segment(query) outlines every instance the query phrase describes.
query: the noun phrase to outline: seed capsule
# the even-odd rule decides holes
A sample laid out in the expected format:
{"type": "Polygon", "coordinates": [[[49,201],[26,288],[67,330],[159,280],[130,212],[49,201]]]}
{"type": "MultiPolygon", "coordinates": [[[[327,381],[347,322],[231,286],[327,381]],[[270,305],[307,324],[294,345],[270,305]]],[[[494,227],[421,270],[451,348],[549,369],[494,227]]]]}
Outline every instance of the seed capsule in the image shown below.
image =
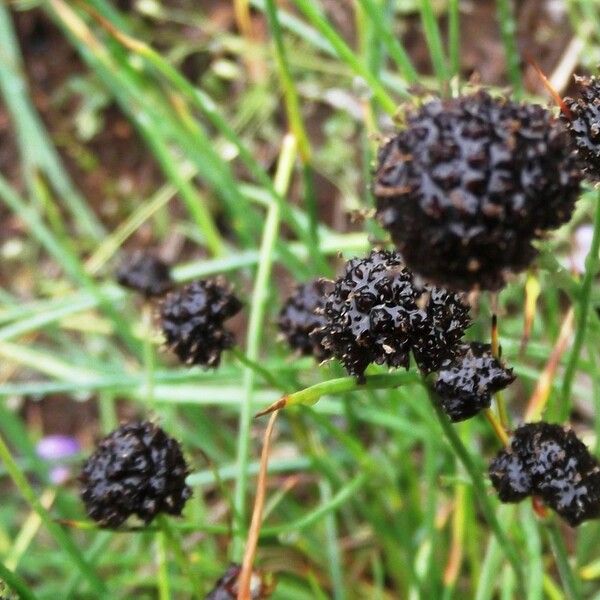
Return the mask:
{"type": "Polygon", "coordinates": [[[470,323],[468,306],[456,295],[434,287],[417,282],[410,271],[405,268],[398,254],[384,251],[374,251],[364,259],[353,258],[346,264],[345,271],[336,281],[332,292],[325,303],[326,324],[310,335],[320,337],[324,347],[342,362],[349,374],[362,378],[369,363],[385,364],[391,367],[408,367],[411,350],[419,367],[427,373],[437,370],[443,361],[453,355],[465,329],[470,323]]]}
{"type": "Polygon", "coordinates": [[[455,358],[445,360],[438,374],[435,388],[439,396],[441,405],[452,421],[456,422],[470,418],[482,410],[490,407],[492,395],[507,386],[515,380],[511,369],[506,369],[492,354],[490,345],[477,342],[473,342],[461,346],[455,358]]]}
{"type": "Polygon", "coordinates": [[[185,482],[188,471],[179,443],[153,423],[146,421],[124,424],[100,441],[96,450],[85,463],[80,476],[81,496],[89,516],[103,527],[117,528],[131,516],[136,515],[147,524],[159,513],[180,515],[187,499],[191,496],[191,490],[185,482]]]}
{"type": "Polygon", "coordinates": [[[241,310],[242,304],[233,294],[230,285],[222,278],[196,281],[175,292],[169,293],[161,307],[161,325],[168,347],[175,352],[181,361],[189,365],[201,365],[213,368],[219,367],[222,350],[234,347],[234,335],[224,327],[224,322],[241,310]]]}
{"type": "Polygon", "coordinates": [[[390,233],[408,267],[418,274],[436,283],[455,290],[500,289],[510,272],[520,272],[530,264],[536,253],[531,242],[570,219],[579,190],[581,177],[567,131],[550,112],[538,105],[516,103],[506,99],[495,99],[482,90],[474,94],[447,100],[436,99],[407,115],[405,128],[380,148],[373,190],[377,200],[377,218],[390,233]]]}

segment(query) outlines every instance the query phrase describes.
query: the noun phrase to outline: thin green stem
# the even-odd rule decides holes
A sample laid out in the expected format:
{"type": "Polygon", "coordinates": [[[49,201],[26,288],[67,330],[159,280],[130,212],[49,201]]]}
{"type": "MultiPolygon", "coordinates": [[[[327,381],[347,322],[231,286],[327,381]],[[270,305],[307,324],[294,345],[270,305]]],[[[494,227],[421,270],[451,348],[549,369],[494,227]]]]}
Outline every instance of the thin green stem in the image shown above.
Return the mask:
{"type": "MultiPolygon", "coordinates": [[[[279,204],[274,203],[268,210],[261,243],[259,263],[253,290],[249,319],[246,355],[254,363],[258,361],[263,327],[263,322],[269,298],[268,293],[273,260],[273,253],[279,232],[280,212],[279,204]]],[[[238,473],[234,495],[235,526],[232,550],[232,559],[239,563],[243,556],[246,535],[247,517],[246,497],[248,484],[248,474],[247,470],[250,451],[250,430],[252,415],[253,394],[256,374],[254,368],[246,367],[244,371],[244,396],[240,411],[237,456],[238,473]]],[[[275,187],[282,196],[288,187],[296,155],[296,139],[289,134],[284,141],[275,178],[275,187]]]]}
{"type": "Polygon", "coordinates": [[[556,563],[565,592],[570,600],[581,600],[582,598],[577,579],[569,562],[567,552],[562,535],[554,518],[546,527],[546,531],[551,548],[555,558],[556,563]]]}
{"type": "Polygon", "coordinates": [[[199,600],[200,596],[200,583],[193,569],[193,565],[184,551],[179,534],[171,525],[171,523],[165,515],[159,515],[158,519],[158,524],[161,533],[164,539],[165,547],[165,553],[169,548],[174,556],[179,569],[185,574],[191,585],[193,591],[190,598],[199,600]]]}
{"type": "Polygon", "coordinates": [[[443,47],[441,35],[432,4],[429,0],[420,0],[421,20],[433,68],[442,92],[447,93],[448,71],[447,63],[443,47]]]}
{"type": "Polygon", "coordinates": [[[450,66],[450,72],[452,77],[460,77],[460,0],[449,0],[448,11],[448,50],[450,66]]]}
{"type": "Polygon", "coordinates": [[[96,297],[98,304],[114,323],[119,334],[132,351],[139,356],[141,352],[141,343],[135,339],[131,333],[129,325],[115,309],[110,299],[106,298],[101,289],[85,272],[82,267],[79,258],[69,245],[62,245],[48,228],[38,213],[17,194],[4,178],[0,174],[0,199],[17,215],[21,218],[38,241],[46,250],[60,265],[67,275],[96,297]]]}
{"type": "Polygon", "coordinates": [[[263,367],[256,361],[250,359],[249,357],[236,347],[233,347],[230,351],[235,358],[246,367],[253,370],[257,374],[269,385],[279,390],[286,391],[287,385],[282,381],[273,375],[271,371],[263,367]]]}
{"type": "Polygon", "coordinates": [[[8,3],[0,3],[0,88],[14,124],[20,148],[21,158],[24,165],[29,187],[33,183],[35,172],[40,171],[46,175],[63,202],[73,216],[78,227],[84,234],[97,241],[104,235],[104,229],[86,201],[76,189],[72,183],[58,153],[52,143],[43,123],[29,97],[23,62],[19,52],[19,44],[11,21],[8,3]]]}
{"type": "Polygon", "coordinates": [[[501,526],[488,496],[482,476],[456,432],[431,391],[427,388],[430,400],[438,418],[440,424],[452,448],[470,476],[476,496],[483,514],[511,565],[520,584],[524,582],[521,559],[519,554],[501,526]]]}
{"type": "Polygon", "coordinates": [[[415,83],[418,79],[418,74],[408,54],[385,18],[385,14],[377,4],[372,0],[358,0],[360,5],[363,9],[368,17],[372,22],[375,29],[389,55],[396,64],[403,78],[409,83],[415,83]]]}
{"type": "Polygon", "coordinates": [[[0,561],[0,581],[4,581],[18,596],[22,600],[36,600],[36,597],[21,577],[6,567],[2,561],[0,561]]]}
{"type": "Polygon", "coordinates": [[[303,162],[310,163],[311,157],[311,150],[310,145],[301,114],[299,98],[294,81],[291,73],[278,17],[277,10],[274,0],[265,0],[266,12],[275,47],[275,55],[280,83],[284,95],[286,111],[291,131],[297,139],[299,153],[303,162]]]}
{"type": "Polygon", "coordinates": [[[600,192],[596,200],[593,237],[585,265],[585,271],[579,296],[577,322],[575,337],[566,368],[561,391],[561,401],[560,406],[553,406],[553,414],[557,414],[560,422],[564,421],[569,417],[572,404],[571,396],[573,383],[579,359],[585,338],[589,316],[591,300],[591,293],[594,279],[598,271],[600,260],[599,254],[600,250],[600,192]]]}
{"type": "Polygon", "coordinates": [[[512,4],[512,0],[497,0],[497,12],[501,35],[505,53],[505,57],[508,74],[515,96],[521,97],[523,93],[523,87],[520,63],[520,59],[517,42],[517,25],[514,14],[514,9],[512,4]]]}
{"type": "Polygon", "coordinates": [[[356,377],[351,376],[334,379],[319,383],[299,391],[293,393],[285,397],[285,406],[302,405],[307,406],[311,406],[317,403],[322,396],[341,394],[368,389],[387,389],[420,382],[421,378],[416,373],[410,372],[400,372],[398,373],[382,374],[365,376],[365,382],[359,382],[356,377]]]}
{"type": "Polygon", "coordinates": [[[363,78],[369,87],[382,108],[389,114],[394,114],[396,110],[396,103],[388,93],[378,79],[374,76],[335,30],[327,20],[320,12],[312,0],[294,0],[295,4],[305,15],[316,29],[327,39],[334,49],[341,60],[345,62],[355,74],[363,78]]]}
{"type": "Polygon", "coordinates": [[[156,552],[156,557],[158,565],[157,578],[157,584],[159,600],[170,600],[171,596],[169,573],[168,555],[166,534],[162,531],[160,531],[155,534],[156,552]]]}
{"type": "MultiPolygon", "coordinates": [[[[334,600],[344,600],[346,596],[343,573],[341,552],[338,537],[338,530],[335,512],[330,512],[325,516],[324,523],[329,570],[332,586],[334,600]]],[[[319,486],[321,497],[324,503],[330,503],[332,498],[330,481],[322,480],[319,486]]]]}
{"type": "Polygon", "coordinates": [[[277,69],[281,87],[284,95],[286,111],[291,131],[297,140],[300,158],[303,164],[303,170],[304,192],[306,211],[308,215],[308,236],[303,236],[316,267],[322,272],[328,267],[319,252],[319,238],[316,200],[314,191],[312,167],[312,150],[302,114],[297,87],[292,74],[287,55],[279,19],[279,14],[274,0],[266,0],[265,7],[270,30],[274,40],[277,69]]]}
{"type": "Polygon", "coordinates": [[[357,492],[366,482],[368,478],[368,474],[363,472],[356,476],[336,492],[330,499],[326,501],[317,508],[306,515],[288,523],[270,527],[263,527],[261,530],[261,537],[272,537],[287,533],[296,533],[304,529],[312,526],[327,515],[334,511],[354,496],[357,492]]]}
{"type": "Polygon", "coordinates": [[[37,494],[31,487],[15,461],[3,438],[0,436],[0,459],[4,464],[9,475],[22,496],[37,513],[48,531],[60,548],[80,571],[96,594],[101,595],[107,591],[104,583],[93,570],[67,533],[54,521],[49,513],[42,505],[37,494]]]}

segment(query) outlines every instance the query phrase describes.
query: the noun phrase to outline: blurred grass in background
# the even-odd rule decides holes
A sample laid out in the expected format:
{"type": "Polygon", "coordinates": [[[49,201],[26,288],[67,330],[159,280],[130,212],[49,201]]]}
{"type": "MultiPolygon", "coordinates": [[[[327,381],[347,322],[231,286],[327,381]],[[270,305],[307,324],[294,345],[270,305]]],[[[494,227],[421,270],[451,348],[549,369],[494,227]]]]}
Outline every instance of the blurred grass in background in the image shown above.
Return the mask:
{"type": "MultiPolygon", "coordinates": [[[[240,560],[247,529],[264,421],[251,421],[252,414],[281,395],[343,374],[334,363],[317,369],[310,359],[293,359],[276,337],[274,318],[293,281],[334,273],[344,258],[365,253],[383,234],[368,217],[370,170],[380,138],[393,131],[401,103],[415,103],[428,94],[457,94],[475,75],[484,84],[548,103],[542,85],[520,56],[532,54],[562,93],[573,71],[592,70],[600,61],[600,8],[594,0],[548,1],[310,0],[190,1],[24,0],[0,4],[0,89],[2,93],[0,168],[0,451],[3,501],[0,506],[0,577],[24,598],[203,598],[231,559],[240,560]],[[94,438],[135,415],[155,417],[183,443],[193,469],[194,494],[181,520],[163,520],[141,532],[100,532],[85,521],[74,484],[55,488],[48,483],[49,466],[36,457],[35,441],[46,432],[76,435],[90,451],[94,438]],[[121,250],[154,248],[174,264],[177,282],[223,273],[233,280],[247,310],[236,326],[246,361],[229,355],[215,373],[178,367],[143,321],[139,301],[112,282],[112,271],[121,250]],[[255,362],[271,374],[267,381],[255,362]]],[[[369,390],[326,397],[313,407],[286,412],[279,418],[271,456],[266,512],[257,559],[258,567],[276,572],[278,599],[513,598],[600,598],[599,523],[591,522],[576,531],[536,519],[529,503],[500,507],[484,475],[497,444],[482,418],[449,429],[437,417],[420,386],[410,382],[395,390],[369,390]],[[527,575],[519,583],[514,563],[527,575]]],[[[573,220],[542,246],[536,269],[519,277],[497,296],[477,297],[472,338],[488,339],[491,310],[499,312],[503,355],[520,378],[506,396],[513,419],[520,421],[573,305],[577,343],[563,351],[548,394],[549,417],[564,417],[565,401],[573,404],[572,422],[597,453],[600,432],[599,289],[592,284],[597,260],[573,274],[570,260],[585,251],[574,244],[573,232],[594,220],[596,194],[585,192],[573,220]],[[528,345],[522,345],[526,299],[535,310],[528,345]]]]}

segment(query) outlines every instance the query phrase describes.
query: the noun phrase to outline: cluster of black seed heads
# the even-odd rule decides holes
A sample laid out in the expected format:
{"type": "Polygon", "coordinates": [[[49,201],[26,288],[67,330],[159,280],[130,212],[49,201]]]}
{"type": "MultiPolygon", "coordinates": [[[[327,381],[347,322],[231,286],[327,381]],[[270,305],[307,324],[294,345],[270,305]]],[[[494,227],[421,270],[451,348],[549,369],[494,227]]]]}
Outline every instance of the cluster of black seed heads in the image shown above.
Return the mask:
{"type": "Polygon", "coordinates": [[[185,482],[188,471],[179,443],[160,428],[149,421],[129,423],[121,426],[99,442],[97,448],[84,464],[80,477],[81,495],[88,515],[102,527],[117,528],[134,514],[147,525],[160,513],[180,515],[187,500],[191,495],[191,490],[185,482]]]}
{"type": "MultiPolygon", "coordinates": [[[[241,564],[232,563],[220,579],[216,583],[214,587],[205,598],[205,600],[237,600],[238,594],[238,579],[241,573],[241,564]]],[[[251,600],[266,600],[270,595],[272,590],[272,586],[267,584],[259,573],[253,573],[250,584],[250,596],[251,600]]]]}
{"type": "Polygon", "coordinates": [[[468,306],[456,295],[439,288],[418,282],[411,272],[406,269],[398,253],[374,250],[368,257],[362,259],[354,258],[347,263],[343,274],[335,281],[333,290],[326,299],[324,308],[325,324],[312,332],[311,337],[319,342],[325,349],[342,362],[348,373],[363,380],[365,368],[371,363],[384,364],[390,367],[409,367],[411,351],[420,369],[427,374],[437,370],[443,362],[452,355],[470,322],[468,306]]]}
{"type": "Polygon", "coordinates": [[[498,289],[503,286],[509,273],[521,271],[529,265],[536,253],[532,241],[569,220],[579,192],[581,175],[566,129],[549,111],[538,105],[517,103],[505,98],[493,98],[484,90],[473,94],[445,100],[436,99],[407,114],[405,127],[380,148],[373,187],[377,202],[377,215],[380,222],[390,233],[406,264],[413,272],[450,289],[498,289]]]}
{"type": "Polygon", "coordinates": [[[314,356],[316,360],[321,361],[331,358],[331,352],[323,346],[321,333],[315,331],[324,326],[326,322],[324,311],[325,301],[333,286],[331,282],[323,279],[316,280],[297,286],[294,292],[285,302],[279,314],[278,321],[278,328],[291,348],[303,355],[314,356]]]}
{"type": "Polygon", "coordinates": [[[224,327],[224,322],[239,312],[243,305],[233,293],[230,285],[222,278],[193,281],[181,289],[170,293],[162,304],[160,312],[161,326],[168,347],[178,356],[181,361],[189,365],[199,365],[214,368],[219,366],[222,351],[234,347],[234,335],[224,327]]]}
{"type": "Polygon", "coordinates": [[[577,98],[567,97],[563,100],[566,110],[560,117],[570,133],[586,177],[594,182],[600,181],[600,79],[596,77],[576,77],[575,78],[579,94],[577,98]]]}
{"type": "Polygon", "coordinates": [[[491,481],[498,493],[500,500],[504,502],[517,502],[531,495],[540,497],[546,505],[552,508],[573,527],[586,520],[600,516],[600,468],[597,461],[589,452],[587,448],[577,437],[573,431],[560,425],[537,422],[521,426],[514,433],[510,447],[500,451],[489,467],[491,481]]]}
{"type": "Polygon", "coordinates": [[[125,287],[135,290],[148,298],[162,295],[168,291],[173,287],[173,282],[171,278],[169,266],[158,258],[150,254],[138,251],[126,257],[120,265],[116,274],[116,278],[119,284],[125,287]]]}
{"type": "Polygon", "coordinates": [[[476,342],[460,345],[455,356],[444,361],[438,373],[435,389],[443,409],[453,422],[463,421],[490,407],[492,395],[508,386],[515,378],[511,369],[507,369],[498,359],[493,356],[491,346],[487,344],[476,342]]]}

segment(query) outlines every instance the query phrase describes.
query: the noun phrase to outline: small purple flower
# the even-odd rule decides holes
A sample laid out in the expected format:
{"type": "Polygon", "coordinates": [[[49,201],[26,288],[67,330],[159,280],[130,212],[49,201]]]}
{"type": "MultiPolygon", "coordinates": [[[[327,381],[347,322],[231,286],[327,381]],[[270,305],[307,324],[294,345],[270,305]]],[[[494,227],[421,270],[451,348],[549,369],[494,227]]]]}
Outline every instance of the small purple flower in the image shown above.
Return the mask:
{"type": "Polygon", "coordinates": [[[58,485],[66,482],[70,476],[70,468],[64,464],[64,460],[78,453],[81,449],[77,440],[74,437],[58,434],[46,436],[39,441],[36,447],[36,453],[43,459],[53,464],[49,474],[49,478],[52,483],[58,485]]]}

